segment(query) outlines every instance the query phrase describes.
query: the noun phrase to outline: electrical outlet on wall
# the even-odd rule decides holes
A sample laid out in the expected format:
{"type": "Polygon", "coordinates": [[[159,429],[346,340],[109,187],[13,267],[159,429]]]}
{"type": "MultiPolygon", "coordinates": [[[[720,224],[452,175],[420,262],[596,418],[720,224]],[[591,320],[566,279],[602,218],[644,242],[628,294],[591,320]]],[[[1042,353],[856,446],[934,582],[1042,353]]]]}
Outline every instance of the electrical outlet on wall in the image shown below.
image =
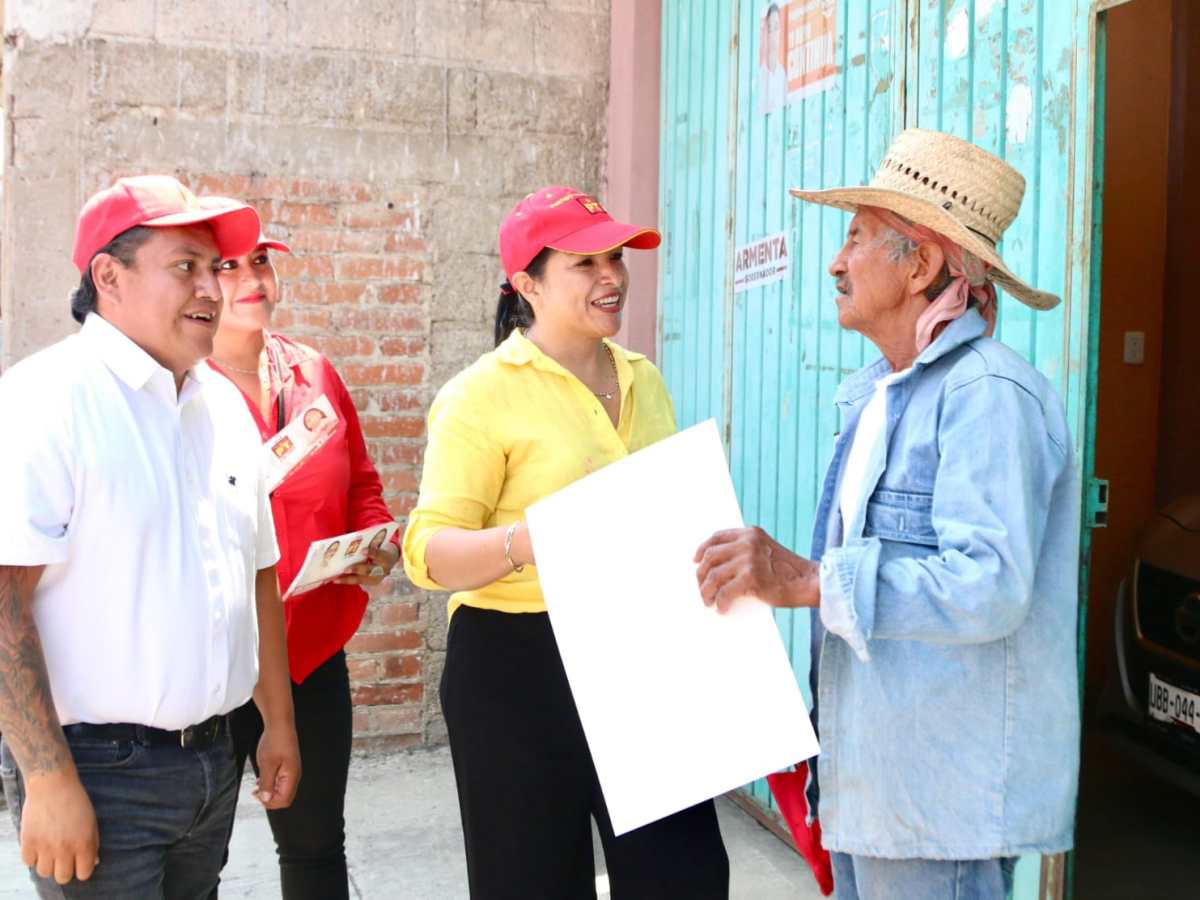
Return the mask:
{"type": "Polygon", "coordinates": [[[1140,331],[1126,331],[1124,335],[1124,347],[1123,360],[1126,364],[1137,365],[1145,364],[1145,333],[1140,331]]]}

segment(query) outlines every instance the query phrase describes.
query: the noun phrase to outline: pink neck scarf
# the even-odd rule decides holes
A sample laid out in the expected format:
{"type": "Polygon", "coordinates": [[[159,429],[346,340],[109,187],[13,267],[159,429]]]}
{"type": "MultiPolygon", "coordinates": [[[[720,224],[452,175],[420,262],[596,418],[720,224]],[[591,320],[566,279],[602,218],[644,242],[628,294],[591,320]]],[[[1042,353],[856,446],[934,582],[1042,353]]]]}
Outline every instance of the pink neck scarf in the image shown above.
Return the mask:
{"type": "Polygon", "coordinates": [[[874,215],[890,228],[917,243],[935,242],[942,250],[952,281],[921,315],[916,324],[916,346],[918,355],[931,343],[939,326],[958,318],[967,310],[970,297],[976,298],[977,306],[987,325],[986,335],[990,337],[994,332],[997,316],[997,293],[988,274],[993,267],[964,249],[947,237],[919,224],[909,222],[892,211],[877,207],[864,206],[859,209],[874,215]]]}

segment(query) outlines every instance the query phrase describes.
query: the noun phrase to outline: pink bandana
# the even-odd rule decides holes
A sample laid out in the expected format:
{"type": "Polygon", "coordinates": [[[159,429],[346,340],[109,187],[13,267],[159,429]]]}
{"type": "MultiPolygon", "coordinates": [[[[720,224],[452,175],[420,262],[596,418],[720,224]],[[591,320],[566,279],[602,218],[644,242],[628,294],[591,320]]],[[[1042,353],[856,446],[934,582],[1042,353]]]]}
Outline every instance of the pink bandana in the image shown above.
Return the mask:
{"type": "Polygon", "coordinates": [[[916,347],[919,354],[933,341],[938,326],[958,318],[967,310],[969,298],[974,296],[979,311],[987,324],[986,336],[991,336],[995,329],[997,314],[997,293],[988,275],[992,267],[945,236],[919,224],[909,222],[892,211],[877,207],[863,206],[859,209],[874,215],[890,228],[917,243],[935,242],[942,250],[952,281],[921,315],[916,323],[916,347]]]}

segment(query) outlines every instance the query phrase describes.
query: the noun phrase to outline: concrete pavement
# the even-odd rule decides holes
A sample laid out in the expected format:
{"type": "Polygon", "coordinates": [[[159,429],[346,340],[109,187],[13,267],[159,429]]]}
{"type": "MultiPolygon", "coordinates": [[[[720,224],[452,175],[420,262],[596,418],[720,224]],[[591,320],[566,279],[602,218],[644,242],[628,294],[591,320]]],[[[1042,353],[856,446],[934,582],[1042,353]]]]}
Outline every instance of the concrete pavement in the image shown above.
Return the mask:
{"type": "MultiPolygon", "coordinates": [[[[353,897],[359,900],[449,900],[468,897],[456,795],[448,750],[442,748],[354,758],[347,801],[348,851],[353,897]]],[[[816,900],[820,895],[802,859],[728,800],[718,802],[722,830],[731,861],[733,900],[816,900]]],[[[231,850],[220,897],[262,900],[279,897],[279,880],[273,843],[264,812],[249,796],[250,784],[247,780],[239,806],[231,850]]],[[[0,815],[0,899],[33,897],[33,890],[19,858],[14,829],[6,812],[0,815]]],[[[602,855],[597,854],[598,897],[608,898],[602,855]]]]}

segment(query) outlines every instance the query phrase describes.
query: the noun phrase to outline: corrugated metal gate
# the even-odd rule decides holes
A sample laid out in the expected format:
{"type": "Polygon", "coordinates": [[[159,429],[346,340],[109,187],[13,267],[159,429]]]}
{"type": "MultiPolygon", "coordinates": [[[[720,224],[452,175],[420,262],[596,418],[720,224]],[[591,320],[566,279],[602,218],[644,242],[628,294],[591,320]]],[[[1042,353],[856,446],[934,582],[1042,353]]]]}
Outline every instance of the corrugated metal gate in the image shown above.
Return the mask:
{"type": "MultiPolygon", "coordinates": [[[[910,124],[952,132],[1008,159],[1028,180],[1024,203],[1000,250],[1014,270],[1065,299],[1057,310],[1039,314],[1002,295],[998,337],[1038,365],[1061,389],[1090,476],[1091,397],[1094,376],[1092,258],[1093,155],[1103,117],[1091,102],[1097,81],[1096,16],[1087,0],[813,0],[778,2],[794,20],[834,11],[836,75],[823,87],[769,112],[762,111],[765,0],[663,0],[663,130],[660,166],[662,222],[666,235],[659,295],[659,358],[683,426],[714,416],[723,424],[731,467],[747,522],[761,525],[788,546],[807,552],[820,482],[838,424],[832,398],[838,382],[876,354],[858,335],[839,330],[827,266],[843,240],[848,214],[792,201],[787,186],[823,187],[866,182],[896,133],[910,124]],[[733,293],[733,248],[781,231],[787,238],[792,267],[784,281],[733,293]]],[[[806,694],[809,657],[807,613],[779,612],[777,621],[806,694]]],[[[1024,863],[1017,898],[1037,896],[1038,866],[1024,863]]],[[[749,798],[766,812],[773,807],[764,781],[747,787],[749,798]]]]}

